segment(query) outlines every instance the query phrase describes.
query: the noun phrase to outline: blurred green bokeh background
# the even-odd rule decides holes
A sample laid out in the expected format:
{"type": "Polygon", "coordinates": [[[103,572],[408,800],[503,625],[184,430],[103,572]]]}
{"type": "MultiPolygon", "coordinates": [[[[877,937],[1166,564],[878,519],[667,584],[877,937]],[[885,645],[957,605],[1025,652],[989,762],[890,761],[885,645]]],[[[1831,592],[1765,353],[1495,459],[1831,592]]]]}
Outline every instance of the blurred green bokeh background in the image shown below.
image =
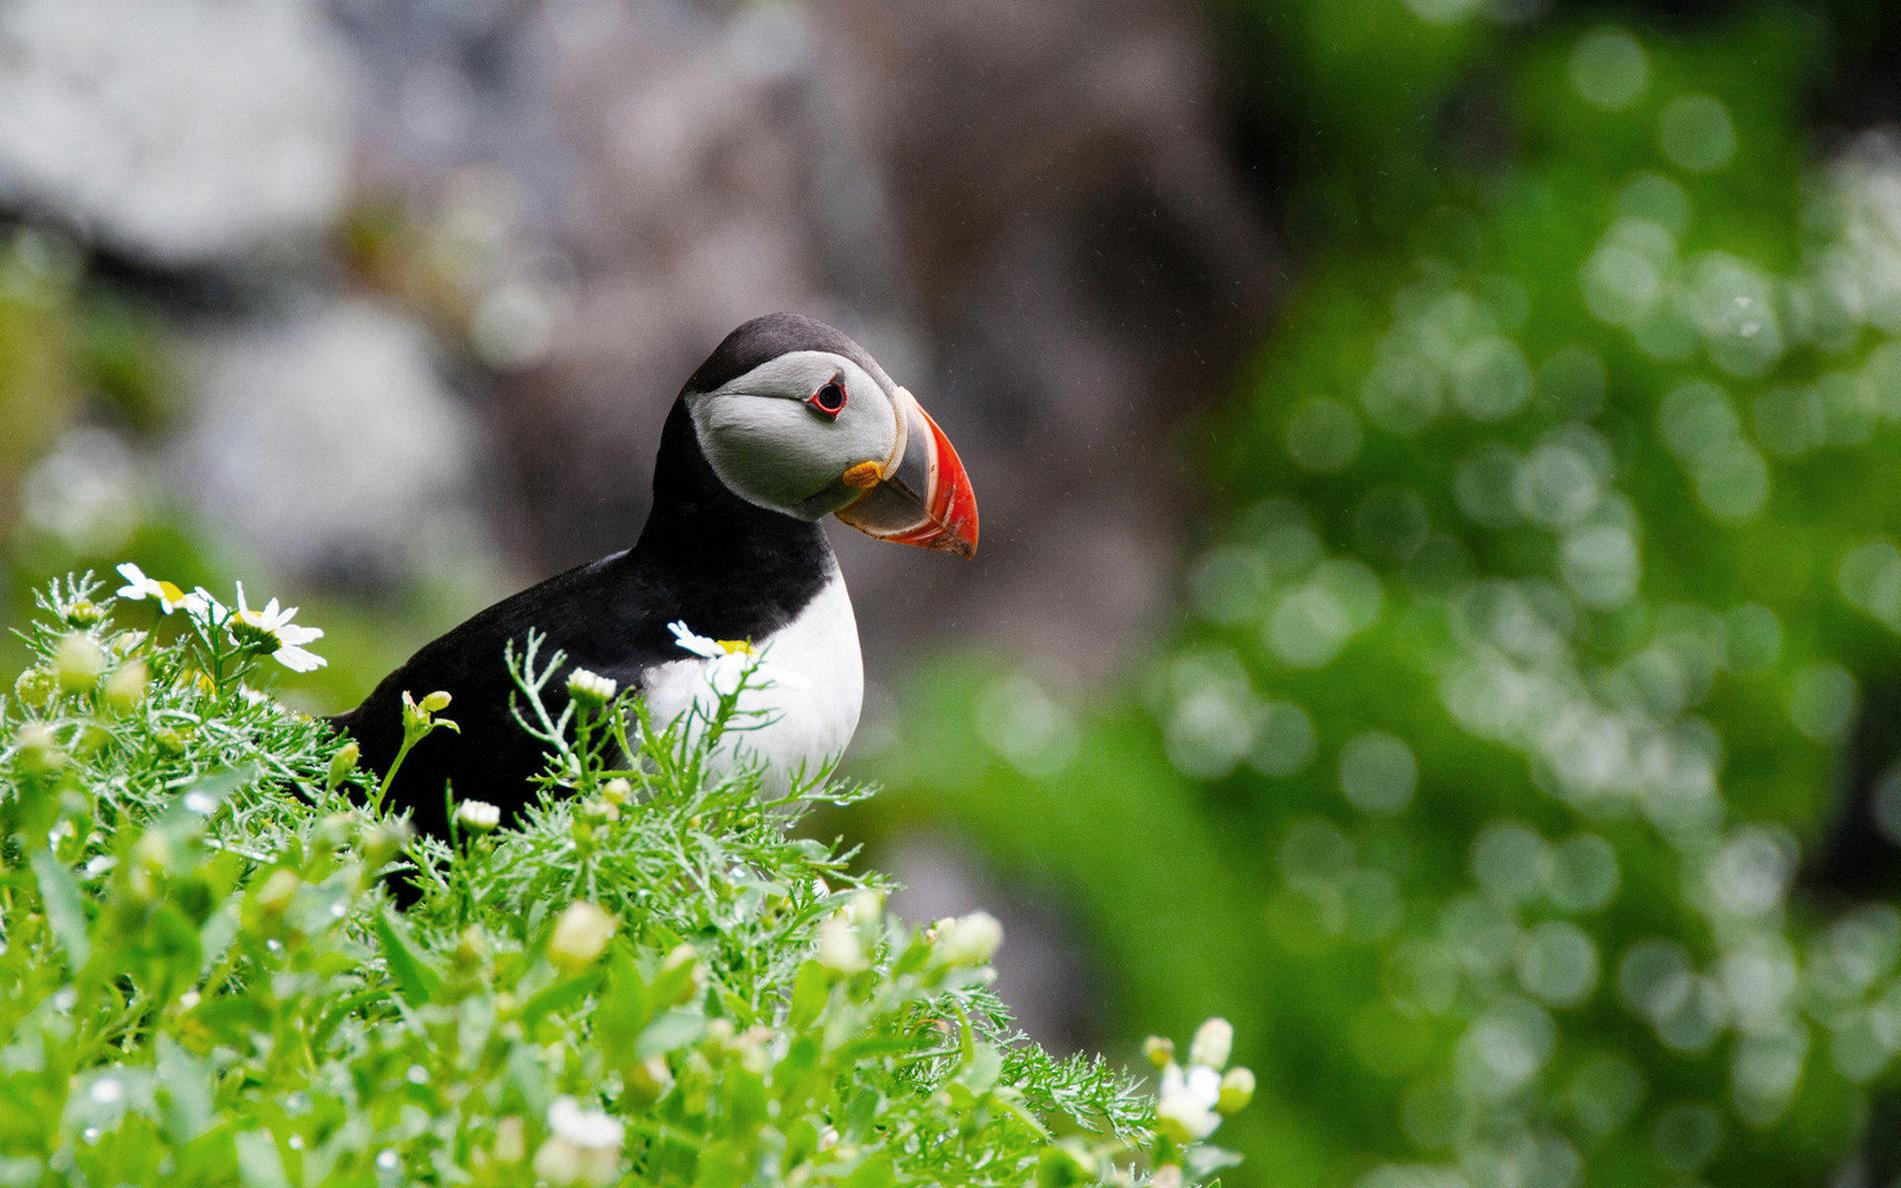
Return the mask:
{"type": "MultiPolygon", "coordinates": [[[[867,649],[882,695],[846,768],[889,785],[883,797],[831,822],[916,885],[915,911],[958,908],[969,894],[1005,914],[1031,1027],[1135,1061],[1144,1030],[1183,1034],[1208,1013],[1231,1017],[1262,1092],[1222,1136],[1248,1158],[1231,1183],[1379,1188],[1895,1184],[1901,1162],[1901,337],[1901,15],[1885,4],[1547,5],[1480,0],[1222,0],[1194,18],[1219,73],[1220,142],[1261,225],[1266,290],[1221,316],[1237,367],[1210,364],[1201,386],[1148,385],[1153,410],[1129,430],[1184,487],[1150,611],[1091,656],[1090,617],[1039,650],[968,602],[954,632],[898,657],[867,649]]],[[[433,333],[454,388],[517,403],[560,376],[484,349],[479,278],[442,207],[363,185],[306,256],[207,268],[129,259],[47,201],[17,201],[0,275],[0,515],[13,598],[50,574],[130,558],[185,583],[211,572],[255,573],[327,629],[329,668],[289,692],[312,708],[346,703],[421,640],[587,541],[535,546],[496,495],[473,501],[497,528],[493,555],[371,581],[280,564],[189,494],[190,470],[139,470],[191,418],[201,327],[279,268],[403,309],[433,333]]],[[[965,341],[952,284],[896,316],[941,356],[965,341]]],[[[595,512],[521,466],[509,481],[545,496],[552,517],[595,512]]],[[[1019,468],[1004,426],[971,470],[1019,468]]],[[[821,34],[855,27],[851,6],[814,5],[821,34]]],[[[1049,579],[1025,595],[1060,619],[1068,594],[1049,579]]],[[[952,430],[1004,412],[959,395],[952,430]]],[[[1012,298],[1013,333],[1035,334],[1035,294],[1012,298]]],[[[841,322],[876,295],[842,283],[841,322]]],[[[1058,189],[1073,158],[1038,158],[1058,189]]],[[[1088,37],[1047,52],[1089,59],[1088,37]]],[[[662,409],[677,375],[650,381],[662,409]]],[[[1219,271],[1187,252],[1171,268],[1219,271]]],[[[1014,530],[986,503],[987,532],[1014,530]]]]}

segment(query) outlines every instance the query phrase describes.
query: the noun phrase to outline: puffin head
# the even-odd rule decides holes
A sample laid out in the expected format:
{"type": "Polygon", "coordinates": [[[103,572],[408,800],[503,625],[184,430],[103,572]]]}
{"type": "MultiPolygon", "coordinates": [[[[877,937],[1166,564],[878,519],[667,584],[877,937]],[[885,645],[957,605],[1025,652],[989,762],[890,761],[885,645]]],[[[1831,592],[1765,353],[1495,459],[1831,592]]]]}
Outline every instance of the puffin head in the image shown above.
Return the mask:
{"type": "Polygon", "coordinates": [[[978,512],[966,472],[948,439],[908,390],[896,384],[867,352],[836,328],[806,317],[781,312],[750,320],[731,332],[688,382],[682,396],[703,454],[721,483],[747,502],[809,522],[831,515],[874,537],[973,557],[978,543],[978,512]]]}

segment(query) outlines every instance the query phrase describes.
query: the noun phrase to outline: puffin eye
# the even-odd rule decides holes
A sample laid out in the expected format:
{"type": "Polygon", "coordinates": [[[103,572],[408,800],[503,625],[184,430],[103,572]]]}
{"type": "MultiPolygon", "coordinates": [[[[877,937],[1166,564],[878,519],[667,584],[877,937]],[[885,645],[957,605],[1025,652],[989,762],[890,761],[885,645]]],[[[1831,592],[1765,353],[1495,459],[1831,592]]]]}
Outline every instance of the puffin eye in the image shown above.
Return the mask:
{"type": "Polygon", "coordinates": [[[835,379],[820,387],[807,401],[808,405],[826,417],[835,419],[843,410],[847,401],[847,394],[842,382],[835,379]]]}

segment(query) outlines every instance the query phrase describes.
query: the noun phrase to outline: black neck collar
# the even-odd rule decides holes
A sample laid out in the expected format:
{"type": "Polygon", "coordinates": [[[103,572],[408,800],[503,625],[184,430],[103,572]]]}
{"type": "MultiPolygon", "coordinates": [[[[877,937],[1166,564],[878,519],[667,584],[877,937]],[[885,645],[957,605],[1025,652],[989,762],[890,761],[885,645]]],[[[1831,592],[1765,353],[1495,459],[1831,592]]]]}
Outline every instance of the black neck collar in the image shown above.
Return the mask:
{"type": "Polygon", "coordinates": [[[829,579],[836,562],[819,525],[751,504],[721,482],[702,450],[684,396],[676,402],[664,427],[656,460],[652,510],[637,544],[627,557],[631,567],[662,581],[691,629],[723,638],[758,638],[795,616],[829,579]]]}

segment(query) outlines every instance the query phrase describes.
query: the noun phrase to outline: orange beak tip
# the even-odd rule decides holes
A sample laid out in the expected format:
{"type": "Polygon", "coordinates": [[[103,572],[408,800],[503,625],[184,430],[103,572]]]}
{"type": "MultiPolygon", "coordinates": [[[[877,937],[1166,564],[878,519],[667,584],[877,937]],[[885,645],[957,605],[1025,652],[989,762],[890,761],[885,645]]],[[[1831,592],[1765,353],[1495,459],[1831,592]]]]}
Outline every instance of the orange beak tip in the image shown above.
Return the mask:
{"type": "Polygon", "coordinates": [[[979,515],[973,489],[961,460],[948,438],[927,412],[924,417],[935,440],[937,466],[935,488],[931,493],[931,519],[940,526],[940,534],[931,542],[936,546],[966,559],[975,557],[979,538],[979,515]]]}

